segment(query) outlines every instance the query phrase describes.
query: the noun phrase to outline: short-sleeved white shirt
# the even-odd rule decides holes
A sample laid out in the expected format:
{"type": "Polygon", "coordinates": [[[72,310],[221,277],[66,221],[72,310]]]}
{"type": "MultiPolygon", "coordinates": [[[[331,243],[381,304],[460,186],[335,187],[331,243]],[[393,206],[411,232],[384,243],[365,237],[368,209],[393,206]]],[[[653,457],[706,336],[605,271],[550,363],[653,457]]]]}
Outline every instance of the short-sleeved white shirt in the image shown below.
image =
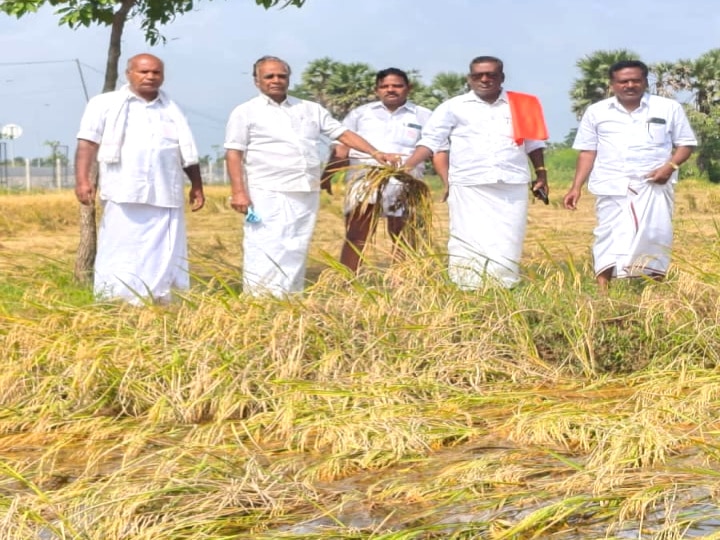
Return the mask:
{"type": "Polygon", "coordinates": [[[507,95],[504,89],[494,103],[489,103],[483,100],[472,91],[445,101],[434,110],[424,129],[418,145],[427,147],[434,152],[440,151],[447,148],[448,142],[450,151],[449,184],[472,185],[503,182],[508,183],[526,183],[530,181],[530,173],[527,154],[536,149],[545,147],[544,141],[526,140],[519,146],[514,139],[511,113],[507,95]]]}
{"type": "Polygon", "coordinates": [[[117,91],[101,94],[92,98],[87,105],[81,121],[77,138],[101,144],[109,110],[117,110],[118,100],[128,99],[127,118],[118,163],[100,163],[99,174],[99,199],[120,203],[136,203],[175,208],[184,206],[185,174],[183,170],[177,127],[168,111],[169,101],[161,93],[157,99],[149,102],[134,94],[127,87],[117,91]]]}
{"type": "MultiPolygon", "coordinates": [[[[614,96],[589,106],[583,114],[573,146],[577,150],[597,151],[588,186],[589,192],[598,195],[625,195],[630,181],[643,179],[649,172],[661,166],[671,159],[673,146],[697,146],[697,141],[686,115],[681,105],[674,100],[645,93],[638,108],[631,112],[627,111],[614,96]]],[[[677,182],[677,173],[672,173],[671,182],[677,182]]]]}
{"type": "MultiPolygon", "coordinates": [[[[405,159],[414,152],[415,147],[421,136],[422,129],[430,117],[431,111],[424,107],[408,102],[393,111],[388,110],[382,102],[376,101],[358,107],[350,111],[343,121],[343,125],[357,133],[372,144],[376,148],[381,148],[384,152],[402,154],[405,159]]],[[[368,165],[378,165],[370,155],[351,149],[349,155],[351,165],[363,164],[368,165]]],[[[424,164],[420,164],[415,171],[416,175],[421,176],[424,171],[424,164]]]]}
{"type": "Polygon", "coordinates": [[[324,108],[316,103],[288,96],[281,104],[262,94],[234,108],[230,116],[226,129],[225,148],[242,151],[244,155],[245,178],[248,186],[273,191],[302,192],[319,191],[323,164],[321,154],[322,136],[335,140],[348,130],[324,108]]]}

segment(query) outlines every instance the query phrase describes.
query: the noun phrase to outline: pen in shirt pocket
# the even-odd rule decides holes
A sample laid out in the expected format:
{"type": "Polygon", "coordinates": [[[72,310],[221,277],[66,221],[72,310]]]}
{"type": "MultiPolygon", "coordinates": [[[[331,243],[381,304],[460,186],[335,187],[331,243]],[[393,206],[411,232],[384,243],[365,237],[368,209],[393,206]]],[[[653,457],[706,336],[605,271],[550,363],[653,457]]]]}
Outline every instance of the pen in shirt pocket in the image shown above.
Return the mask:
{"type": "Polygon", "coordinates": [[[648,135],[654,140],[656,135],[660,135],[658,133],[651,130],[651,125],[661,126],[659,128],[663,129],[667,122],[664,118],[652,117],[647,120],[646,124],[648,135]]]}

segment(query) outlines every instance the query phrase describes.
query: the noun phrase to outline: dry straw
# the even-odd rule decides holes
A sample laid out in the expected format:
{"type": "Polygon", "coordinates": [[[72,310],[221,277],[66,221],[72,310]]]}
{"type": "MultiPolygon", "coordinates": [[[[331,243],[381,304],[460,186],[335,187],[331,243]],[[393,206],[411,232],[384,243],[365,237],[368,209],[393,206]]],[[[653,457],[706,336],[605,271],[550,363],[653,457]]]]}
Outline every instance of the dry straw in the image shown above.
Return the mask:
{"type": "MultiPolygon", "coordinates": [[[[239,217],[224,205],[227,188],[208,188],[213,213],[188,215],[195,286],[169,307],[100,303],[70,279],[77,230],[61,221],[76,212],[70,195],[0,200],[17,219],[29,221],[27,231],[14,221],[1,245],[8,257],[0,259],[0,539],[158,540],[293,539],[646,538],[714,537],[720,517],[720,354],[720,262],[713,243],[712,213],[700,191],[695,196],[696,210],[681,210],[675,264],[667,282],[614,283],[608,298],[596,295],[588,253],[577,247],[578,230],[592,230],[591,207],[572,215],[543,205],[532,205],[523,284],[511,291],[489,287],[462,292],[447,281],[441,249],[383,268],[368,263],[359,277],[313,258],[314,279],[304,295],[283,299],[246,297],[238,287],[239,217]]],[[[337,252],[343,236],[340,202],[324,200],[320,220],[326,225],[313,250],[337,252]]]]}
{"type": "Polygon", "coordinates": [[[391,182],[399,182],[402,187],[395,204],[391,210],[404,209],[406,222],[402,235],[402,240],[409,248],[427,248],[431,242],[430,233],[432,229],[432,198],[430,190],[426,183],[416,178],[404,170],[389,166],[374,166],[360,165],[346,168],[345,171],[350,172],[354,182],[361,184],[352,191],[356,196],[360,213],[364,214],[368,208],[372,208],[372,219],[376,221],[381,217],[383,209],[382,204],[376,204],[382,197],[383,193],[391,182]]]}

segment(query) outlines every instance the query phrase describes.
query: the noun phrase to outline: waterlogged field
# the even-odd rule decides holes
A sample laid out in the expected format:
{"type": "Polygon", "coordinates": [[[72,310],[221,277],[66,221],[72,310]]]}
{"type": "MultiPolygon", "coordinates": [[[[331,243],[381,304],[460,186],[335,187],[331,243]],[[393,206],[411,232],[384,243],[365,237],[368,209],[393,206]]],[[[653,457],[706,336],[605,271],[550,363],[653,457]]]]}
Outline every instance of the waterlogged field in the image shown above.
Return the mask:
{"type": "Polygon", "coordinates": [[[595,294],[589,252],[594,219],[589,195],[574,214],[559,207],[562,189],[555,189],[552,205],[531,204],[522,286],[514,290],[457,291],[444,277],[445,207],[436,203],[432,254],[389,267],[385,234],[379,233],[363,272],[355,279],[337,266],[342,227],[340,196],[324,196],[309,272],[312,282],[304,296],[287,300],[247,298],[239,292],[240,220],[226,205],[227,189],[210,187],[207,209],[188,217],[194,288],[175,305],[137,307],[95,302],[87,288],[72,282],[72,265],[77,236],[77,208],[71,193],[0,196],[0,539],[333,539],[720,538],[720,379],[719,236],[715,217],[720,207],[720,188],[688,180],[678,188],[675,262],[667,282],[614,283],[608,297],[595,294]]]}

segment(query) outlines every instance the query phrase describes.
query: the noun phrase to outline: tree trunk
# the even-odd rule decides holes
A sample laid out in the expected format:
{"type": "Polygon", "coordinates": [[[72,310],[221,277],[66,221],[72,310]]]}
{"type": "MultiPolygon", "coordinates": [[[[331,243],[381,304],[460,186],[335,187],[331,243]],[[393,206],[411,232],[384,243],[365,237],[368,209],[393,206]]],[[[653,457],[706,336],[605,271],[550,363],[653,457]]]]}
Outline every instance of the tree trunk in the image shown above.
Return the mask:
{"type": "MultiPolygon", "coordinates": [[[[80,206],[80,237],[75,262],[74,275],[77,280],[88,283],[92,279],[97,248],[97,227],[96,204],[80,206]]],[[[115,90],[118,77],[118,65],[121,54],[121,40],[125,24],[137,0],[123,0],[119,9],[113,16],[107,60],[103,93],[115,90]]],[[[97,189],[97,169],[95,169],[94,182],[97,189]]]]}

